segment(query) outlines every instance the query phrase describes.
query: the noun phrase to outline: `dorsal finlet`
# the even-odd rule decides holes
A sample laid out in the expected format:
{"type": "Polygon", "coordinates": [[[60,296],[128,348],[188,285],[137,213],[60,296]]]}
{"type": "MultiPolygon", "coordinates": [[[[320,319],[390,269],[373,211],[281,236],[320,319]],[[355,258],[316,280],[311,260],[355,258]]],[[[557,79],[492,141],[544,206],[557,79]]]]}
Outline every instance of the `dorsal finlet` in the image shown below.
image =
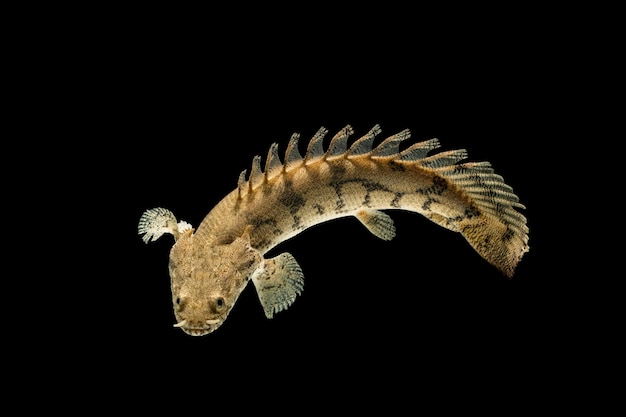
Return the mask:
{"type": "Polygon", "coordinates": [[[458,162],[468,157],[467,151],[464,149],[456,149],[458,150],[453,150],[441,152],[434,155],[429,156],[418,161],[419,165],[426,168],[434,169],[451,166],[455,165],[458,162]]]}
{"type": "Polygon", "coordinates": [[[425,158],[426,156],[431,150],[439,148],[440,146],[439,140],[436,138],[416,143],[412,145],[400,153],[400,159],[406,161],[416,161],[425,158]]]}
{"type": "Polygon", "coordinates": [[[303,159],[299,152],[298,147],[298,142],[300,135],[299,133],[293,133],[291,137],[285,152],[284,170],[289,171],[293,168],[300,165],[302,163],[303,159]]]}
{"type": "Polygon", "coordinates": [[[244,169],[240,174],[238,180],[238,198],[240,199],[243,197],[242,192],[244,189],[246,185],[246,176],[247,170],[244,169]]]}
{"type": "Polygon", "coordinates": [[[261,158],[260,155],[255,155],[253,159],[250,173],[248,182],[250,192],[254,189],[264,181],[264,176],[260,166],[260,162],[261,158]]]}
{"type": "Polygon", "coordinates": [[[402,141],[409,139],[411,134],[409,129],[405,129],[398,133],[391,136],[387,138],[376,147],[372,152],[372,156],[379,157],[392,157],[398,155],[399,151],[399,146],[402,141]]]}
{"type": "Polygon", "coordinates": [[[347,149],[347,141],[349,137],[354,133],[354,131],[351,125],[347,125],[342,129],[332,138],[330,143],[325,158],[331,158],[341,156],[345,156],[347,149]]]}
{"type": "Polygon", "coordinates": [[[316,161],[324,156],[323,144],[323,140],[328,131],[325,127],[321,127],[312,138],[308,145],[307,151],[304,158],[305,164],[309,164],[316,161]]]}
{"type": "Polygon", "coordinates": [[[372,145],[376,135],[378,135],[381,131],[381,127],[377,124],[372,127],[369,132],[362,137],[355,141],[352,145],[348,150],[347,155],[348,157],[353,156],[358,156],[367,154],[372,151],[372,145]]]}
{"type": "Polygon", "coordinates": [[[272,179],[282,171],[283,167],[278,154],[278,143],[273,143],[270,147],[267,157],[265,167],[265,177],[266,181],[272,179]]]}

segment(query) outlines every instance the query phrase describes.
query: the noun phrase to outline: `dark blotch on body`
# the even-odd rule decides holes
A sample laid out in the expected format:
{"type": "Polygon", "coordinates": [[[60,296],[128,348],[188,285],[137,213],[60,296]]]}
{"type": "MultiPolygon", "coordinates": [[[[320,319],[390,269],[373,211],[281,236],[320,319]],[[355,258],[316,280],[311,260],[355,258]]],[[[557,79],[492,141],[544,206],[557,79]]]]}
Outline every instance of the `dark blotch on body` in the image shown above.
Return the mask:
{"type": "Polygon", "coordinates": [[[322,205],[318,204],[314,204],[313,207],[314,208],[316,209],[318,214],[321,215],[323,215],[325,211],[324,207],[322,205]]]}
{"type": "Polygon", "coordinates": [[[286,191],[284,195],[280,198],[280,202],[286,207],[287,207],[289,212],[294,215],[305,205],[306,201],[302,196],[294,192],[286,191]]]}
{"type": "Polygon", "coordinates": [[[433,185],[429,187],[416,189],[416,193],[424,195],[440,195],[448,188],[447,181],[443,178],[436,175],[433,179],[433,185]]]}
{"type": "Polygon", "coordinates": [[[392,207],[400,208],[400,201],[405,194],[406,193],[397,192],[399,193],[396,193],[393,199],[390,204],[391,204],[392,207]]]}
{"type": "Polygon", "coordinates": [[[388,164],[392,171],[401,172],[405,172],[406,170],[405,166],[393,160],[391,160],[388,164]]]}

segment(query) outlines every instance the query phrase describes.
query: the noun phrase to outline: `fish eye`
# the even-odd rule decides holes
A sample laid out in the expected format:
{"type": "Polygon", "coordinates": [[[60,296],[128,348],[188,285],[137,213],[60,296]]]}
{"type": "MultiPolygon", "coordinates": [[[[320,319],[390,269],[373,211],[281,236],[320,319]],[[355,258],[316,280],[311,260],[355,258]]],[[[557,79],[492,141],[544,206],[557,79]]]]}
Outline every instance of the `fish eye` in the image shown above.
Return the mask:
{"type": "Polygon", "coordinates": [[[175,300],[176,308],[178,311],[182,311],[185,308],[186,300],[185,298],[181,298],[179,295],[175,300]]]}

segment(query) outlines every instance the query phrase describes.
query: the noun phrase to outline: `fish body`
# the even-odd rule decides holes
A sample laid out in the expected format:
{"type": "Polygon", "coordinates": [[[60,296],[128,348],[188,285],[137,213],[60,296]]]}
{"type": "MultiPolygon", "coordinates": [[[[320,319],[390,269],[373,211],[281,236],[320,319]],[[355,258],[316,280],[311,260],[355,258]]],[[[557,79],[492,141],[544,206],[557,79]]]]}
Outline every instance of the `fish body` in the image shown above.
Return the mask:
{"type": "Polygon", "coordinates": [[[184,222],[178,222],[169,210],[159,208],[146,211],[139,221],[139,232],[147,243],[168,232],[174,235],[175,243],[171,250],[169,266],[176,325],[190,335],[203,335],[212,332],[222,324],[248,282],[253,281],[265,313],[268,318],[290,306],[303,289],[304,275],[295,258],[287,252],[267,260],[264,255],[277,245],[310,227],[333,219],[350,216],[356,218],[377,237],[390,241],[395,235],[395,227],[388,211],[396,209],[419,213],[445,228],[460,233],[482,257],[510,278],[523,255],[528,251],[528,230],[525,217],[516,209],[524,208],[513,191],[487,162],[462,162],[468,157],[464,149],[430,154],[440,144],[436,138],[400,148],[401,143],[410,138],[410,131],[404,130],[372,146],[381,128],[377,125],[348,146],[353,129],[347,126],[334,135],[325,150],[322,143],[328,131],[322,127],[309,142],[303,157],[298,150],[299,135],[293,134],[281,162],[276,143],[271,145],[262,170],[260,156],[254,157],[249,175],[245,171],[240,175],[237,188],[223,198],[207,215],[196,230],[184,222]]]}

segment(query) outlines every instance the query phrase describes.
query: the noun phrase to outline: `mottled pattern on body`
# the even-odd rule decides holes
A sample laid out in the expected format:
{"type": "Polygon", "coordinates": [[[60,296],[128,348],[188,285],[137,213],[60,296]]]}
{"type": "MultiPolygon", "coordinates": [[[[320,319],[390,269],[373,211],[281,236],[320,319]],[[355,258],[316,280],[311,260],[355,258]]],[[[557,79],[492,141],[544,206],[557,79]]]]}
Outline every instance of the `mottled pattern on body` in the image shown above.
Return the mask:
{"type": "Polygon", "coordinates": [[[461,233],[478,254],[509,277],[528,248],[528,230],[525,217],[516,209],[524,208],[513,191],[487,162],[463,162],[467,157],[466,150],[454,150],[431,154],[440,145],[437,139],[416,143],[401,150],[399,145],[410,137],[409,131],[405,130],[387,138],[374,148],[374,140],[380,131],[378,124],[348,147],[348,139],[354,132],[349,125],[333,136],[325,151],[323,144],[327,131],[322,127],[309,142],[303,157],[298,148],[299,134],[294,134],[288,144],[282,162],[279,156],[277,143],[271,145],[262,169],[260,156],[254,157],[249,175],[242,171],[237,187],[211,210],[195,231],[185,222],[177,223],[171,211],[160,208],[146,211],[140,220],[139,231],[147,242],[169,232],[175,236],[175,243],[170,254],[170,270],[176,325],[191,335],[202,335],[213,331],[223,323],[248,281],[253,281],[267,317],[290,306],[303,289],[304,275],[293,256],[287,253],[266,260],[264,256],[270,249],[310,227],[329,220],[349,216],[356,218],[377,237],[390,241],[395,235],[393,220],[385,211],[397,209],[415,212],[450,230],[461,233]]]}

